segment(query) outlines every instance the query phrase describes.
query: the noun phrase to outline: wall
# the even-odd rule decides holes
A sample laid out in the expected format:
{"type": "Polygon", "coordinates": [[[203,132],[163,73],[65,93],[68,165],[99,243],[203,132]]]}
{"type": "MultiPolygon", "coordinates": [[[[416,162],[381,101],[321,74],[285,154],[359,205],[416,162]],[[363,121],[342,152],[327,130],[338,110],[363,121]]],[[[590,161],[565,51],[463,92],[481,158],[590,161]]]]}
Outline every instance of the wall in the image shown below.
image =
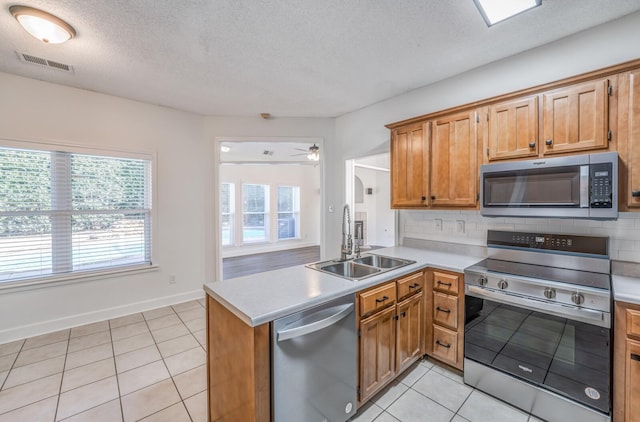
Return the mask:
{"type": "Polygon", "coordinates": [[[235,183],[236,188],[235,193],[236,197],[235,206],[236,216],[235,223],[237,232],[242,223],[242,198],[241,187],[243,183],[267,184],[272,186],[270,194],[271,211],[270,216],[270,232],[272,241],[267,243],[250,244],[240,245],[241,239],[236,238],[237,246],[223,246],[222,251],[222,257],[235,256],[316,245],[320,244],[320,171],[319,166],[305,165],[260,165],[247,164],[243,165],[223,165],[219,167],[219,182],[235,183]],[[300,186],[300,239],[277,241],[277,203],[276,188],[278,186],[300,186]]]}
{"type": "MultiPolygon", "coordinates": [[[[336,119],[336,143],[333,147],[336,160],[329,163],[326,169],[327,184],[339,188],[344,186],[344,160],[366,155],[373,150],[388,149],[389,131],[383,125],[529,87],[546,83],[631,60],[640,58],[640,13],[635,13],[622,18],[532,50],[493,63],[350,113],[336,119]]],[[[419,235],[423,238],[444,238],[441,234],[427,230],[428,222],[433,220],[430,211],[400,211],[401,231],[419,235]]],[[[443,221],[454,221],[459,217],[469,223],[469,228],[476,231],[475,235],[455,237],[460,242],[477,244],[491,224],[513,226],[520,226],[523,222],[479,222],[472,220],[479,217],[475,211],[468,216],[454,211],[441,213],[443,221]]],[[[607,233],[614,231],[618,250],[618,258],[632,258],[626,237],[617,237],[619,232],[623,236],[627,225],[637,226],[634,218],[628,218],[624,215],[613,227],[606,223],[593,222],[592,230],[607,233]]],[[[345,195],[343,188],[328,193],[327,202],[336,202],[345,195]]],[[[559,226],[561,230],[578,229],[583,222],[568,220],[559,226]]],[[[552,221],[540,225],[553,228],[558,227],[558,222],[552,221]]],[[[540,223],[525,221],[524,225],[537,225],[540,223]]],[[[327,233],[328,240],[332,241],[333,233],[327,233]]],[[[635,232],[635,242],[640,239],[635,232]]]]}
{"type": "Polygon", "coordinates": [[[618,220],[612,221],[604,221],[569,219],[482,217],[478,211],[405,211],[400,214],[399,223],[399,236],[472,245],[485,246],[488,229],[515,231],[551,233],[560,233],[580,235],[609,236],[610,259],[640,263],[640,213],[620,213],[618,220]],[[462,222],[462,231],[458,230],[462,222]]]}
{"type": "Polygon", "coordinates": [[[395,243],[395,212],[389,208],[390,198],[390,179],[388,171],[377,170],[355,166],[355,173],[363,182],[365,191],[362,204],[355,203],[355,212],[367,212],[367,224],[366,233],[368,245],[385,246],[393,246],[395,243]],[[367,188],[372,188],[373,193],[369,196],[366,192],[367,188]]]}
{"type": "Polygon", "coordinates": [[[203,228],[206,218],[208,195],[212,184],[208,172],[210,156],[205,147],[203,120],[201,116],[91,92],[0,73],[0,138],[39,141],[56,141],[84,146],[151,152],[157,153],[156,201],[154,205],[158,228],[154,235],[156,270],[88,280],[76,283],[21,290],[0,290],[0,342],[160,306],[203,296],[202,285],[208,279],[205,274],[205,237],[203,228]],[[176,284],[169,284],[169,275],[175,275],[176,284]]]}

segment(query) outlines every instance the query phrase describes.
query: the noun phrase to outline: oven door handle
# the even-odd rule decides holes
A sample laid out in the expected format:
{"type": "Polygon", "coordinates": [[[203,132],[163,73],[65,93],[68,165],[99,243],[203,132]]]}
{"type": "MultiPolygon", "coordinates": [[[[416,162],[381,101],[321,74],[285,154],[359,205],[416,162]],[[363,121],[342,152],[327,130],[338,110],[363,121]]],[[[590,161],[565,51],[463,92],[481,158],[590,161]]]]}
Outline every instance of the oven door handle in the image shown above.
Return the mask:
{"type": "Polygon", "coordinates": [[[542,301],[530,299],[506,293],[494,292],[488,289],[476,286],[470,286],[468,285],[464,287],[468,295],[482,298],[486,298],[507,304],[511,304],[524,307],[531,310],[544,311],[571,319],[585,320],[602,327],[611,327],[610,314],[605,312],[585,308],[569,307],[559,304],[554,304],[542,301]]]}

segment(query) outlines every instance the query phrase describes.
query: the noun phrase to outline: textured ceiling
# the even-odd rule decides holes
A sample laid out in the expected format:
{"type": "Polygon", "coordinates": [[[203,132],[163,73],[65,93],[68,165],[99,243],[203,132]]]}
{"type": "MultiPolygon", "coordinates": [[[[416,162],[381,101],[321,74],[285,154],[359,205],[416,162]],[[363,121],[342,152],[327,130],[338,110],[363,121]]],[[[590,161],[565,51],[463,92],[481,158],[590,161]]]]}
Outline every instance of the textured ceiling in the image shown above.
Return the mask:
{"type": "Polygon", "coordinates": [[[63,45],[45,45],[24,32],[7,10],[15,1],[0,0],[0,71],[157,104],[206,115],[256,115],[265,111],[275,116],[337,116],[405,92],[640,10],[640,0],[544,0],[541,7],[489,28],[484,23],[472,0],[193,0],[189,1],[147,0],[26,0],[20,4],[37,7],[61,17],[76,28],[78,36],[63,45]],[[72,65],[73,74],[40,67],[17,60],[17,51],[72,65]]]}

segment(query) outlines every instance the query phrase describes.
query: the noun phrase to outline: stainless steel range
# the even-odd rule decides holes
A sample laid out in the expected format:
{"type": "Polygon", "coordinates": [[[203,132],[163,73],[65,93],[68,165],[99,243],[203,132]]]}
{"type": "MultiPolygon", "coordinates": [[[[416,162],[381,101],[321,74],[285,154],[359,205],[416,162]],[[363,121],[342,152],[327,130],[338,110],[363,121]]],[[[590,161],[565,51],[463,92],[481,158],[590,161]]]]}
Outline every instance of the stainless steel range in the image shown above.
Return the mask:
{"type": "Polygon", "coordinates": [[[489,258],[465,271],[465,317],[464,382],[548,421],[555,422],[578,421],[611,421],[611,315],[612,303],[608,238],[602,237],[497,231],[489,230],[487,240],[489,258]]]}

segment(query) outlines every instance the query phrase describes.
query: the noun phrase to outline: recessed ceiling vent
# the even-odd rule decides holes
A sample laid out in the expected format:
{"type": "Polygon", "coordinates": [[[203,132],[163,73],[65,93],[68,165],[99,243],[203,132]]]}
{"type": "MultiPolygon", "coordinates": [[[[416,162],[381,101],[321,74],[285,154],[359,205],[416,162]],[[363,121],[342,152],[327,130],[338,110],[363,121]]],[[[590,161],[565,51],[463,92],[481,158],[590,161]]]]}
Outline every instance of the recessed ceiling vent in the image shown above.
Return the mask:
{"type": "Polygon", "coordinates": [[[35,56],[29,54],[15,51],[19,59],[24,62],[40,66],[60,70],[66,72],[73,73],[73,66],[35,56]]]}

